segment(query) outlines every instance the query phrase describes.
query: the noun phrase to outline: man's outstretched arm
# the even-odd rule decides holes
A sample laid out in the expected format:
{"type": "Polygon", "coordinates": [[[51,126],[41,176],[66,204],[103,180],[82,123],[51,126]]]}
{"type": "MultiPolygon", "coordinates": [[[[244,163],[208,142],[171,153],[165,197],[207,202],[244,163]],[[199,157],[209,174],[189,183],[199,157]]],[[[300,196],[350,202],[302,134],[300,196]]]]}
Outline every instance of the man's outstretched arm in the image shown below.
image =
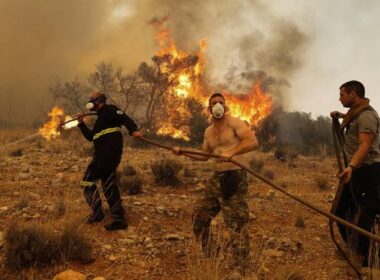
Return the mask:
{"type": "MultiPolygon", "coordinates": [[[[196,155],[183,153],[183,155],[184,155],[192,159],[202,161],[206,161],[210,158],[208,156],[196,155]]],[[[211,150],[208,143],[206,139],[204,139],[202,146],[202,151],[207,153],[211,153],[211,150]]],[[[174,154],[178,156],[178,155],[182,155],[181,150],[179,147],[173,147],[172,151],[173,151],[174,154]]]]}

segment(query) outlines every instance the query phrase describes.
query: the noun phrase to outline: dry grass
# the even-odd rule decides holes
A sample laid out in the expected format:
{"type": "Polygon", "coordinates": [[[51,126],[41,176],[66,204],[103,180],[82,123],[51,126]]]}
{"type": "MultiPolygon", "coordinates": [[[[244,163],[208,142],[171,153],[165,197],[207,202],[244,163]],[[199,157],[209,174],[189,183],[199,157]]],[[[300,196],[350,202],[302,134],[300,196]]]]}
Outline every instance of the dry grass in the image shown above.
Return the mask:
{"type": "Polygon", "coordinates": [[[14,157],[18,157],[23,156],[23,151],[25,151],[21,148],[17,148],[19,149],[12,150],[9,154],[9,156],[14,157]]]}
{"type": "Polygon", "coordinates": [[[265,169],[263,172],[264,177],[270,180],[274,180],[275,178],[275,172],[269,169],[265,169]]]}
{"type": "MultiPolygon", "coordinates": [[[[368,264],[372,271],[377,271],[377,273],[372,273],[370,274],[368,279],[371,280],[379,279],[380,275],[380,260],[379,256],[380,252],[380,246],[378,242],[375,242],[371,240],[370,243],[368,258],[368,264]]],[[[378,220],[373,226],[373,230],[374,234],[379,235],[380,231],[380,227],[379,222],[378,220]]]]}
{"type": "Polygon", "coordinates": [[[305,279],[301,271],[296,268],[292,267],[286,267],[277,271],[274,277],[274,280],[301,280],[305,279]]]}
{"type": "Polygon", "coordinates": [[[226,278],[226,272],[224,268],[224,255],[223,253],[228,251],[228,242],[223,236],[221,228],[214,228],[210,233],[209,239],[212,238],[216,241],[217,245],[209,248],[208,256],[202,251],[202,247],[200,243],[195,240],[189,250],[188,259],[189,265],[190,279],[195,280],[221,280],[226,278]],[[216,232],[213,234],[212,232],[216,232]]]}
{"type": "Polygon", "coordinates": [[[13,222],[7,228],[5,234],[5,251],[4,253],[5,263],[9,269],[17,271],[25,268],[51,266],[60,263],[65,260],[75,260],[83,262],[88,262],[91,257],[92,249],[87,237],[82,234],[77,226],[73,225],[66,225],[61,233],[55,231],[52,227],[44,226],[37,224],[25,224],[13,222]]]}
{"type": "Polygon", "coordinates": [[[120,179],[120,189],[122,192],[126,192],[130,195],[135,195],[139,194],[143,192],[142,187],[143,189],[143,181],[140,175],[127,176],[123,176],[123,174],[120,179]]]}
{"type": "Polygon", "coordinates": [[[154,174],[156,183],[163,185],[177,186],[180,184],[180,180],[178,176],[178,174],[181,170],[183,168],[183,164],[176,160],[168,159],[163,159],[153,162],[151,166],[151,167],[153,174],[154,174]]]}
{"type": "Polygon", "coordinates": [[[6,265],[12,270],[18,270],[34,266],[40,266],[53,265],[61,260],[61,253],[59,249],[59,240],[53,230],[47,228],[43,228],[37,225],[12,223],[8,227],[5,234],[5,253],[4,253],[6,265]]]}
{"type": "Polygon", "coordinates": [[[287,155],[287,151],[282,148],[277,148],[274,153],[275,158],[278,160],[282,161],[286,161],[287,155]]]}
{"type": "Polygon", "coordinates": [[[296,218],[294,226],[300,228],[305,228],[305,224],[304,219],[302,216],[297,216],[297,218],[296,218]]]}
{"type": "MultiPolygon", "coordinates": [[[[24,148],[26,157],[12,158],[6,166],[0,166],[0,169],[10,172],[1,174],[6,181],[8,198],[3,196],[2,202],[11,209],[3,213],[3,222],[7,223],[8,214],[15,208],[19,209],[28,208],[14,215],[24,220],[23,214],[36,213],[40,214],[40,218],[33,218],[34,223],[45,222],[56,228],[61,226],[65,219],[56,220],[57,217],[70,217],[73,213],[83,216],[88,210],[78,185],[88,159],[81,160],[83,147],[87,150],[82,155],[90,156],[92,152],[92,144],[80,137],[76,140],[70,137],[62,140],[62,147],[49,148],[56,145],[56,140],[50,141],[41,140],[31,145],[13,146],[13,149],[20,147],[24,148]],[[39,162],[46,163],[42,169],[39,165],[31,165],[36,172],[46,172],[45,177],[37,177],[20,183],[11,181],[16,164],[39,162]],[[65,173],[64,182],[50,186],[49,180],[64,168],[72,166],[65,161],[70,159],[72,155],[81,171],[65,173]],[[70,155],[64,157],[62,167],[54,169],[59,157],[71,150],[70,155]],[[23,199],[23,194],[31,191],[42,198],[23,199]],[[60,197],[65,197],[64,202],[54,200],[60,197]],[[45,202],[49,213],[44,214],[45,202]],[[55,151],[59,151],[58,155],[48,154],[55,151]],[[31,149],[38,146],[45,150],[31,149]],[[21,194],[12,195],[16,191],[21,194]]],[[[160,201],[167,210],[175,210],[181,215],[179,219],[155,213],[147,214],[150,222],[140,222],[139,213],[131,212],[131,228],[135,227],[139,237],[151,236],[153,240],[161,240],[161,236],[169,231],[185,237],[183,242],[167,242],[159,247],[160,252],[158,266],[160,270],[148,272],[147,267],[139,266],[140,260],[147,257],[143,254],[139,244],[127,248],[127,254],[117,251],[118,261],[110,263],[105,259],[87,266],[80,267],[97,275],[102,275],[108,278],[122,276],[121,271],[129,270],[132,275],[139,275],[143,278],[149,279],[148,273],[152,275],[164,274],[160,279],[168,275],[185,279],[224,279],[229,273],[227,260],[229,256],[226,252],[206,260],[197,244],[187,237],[192,235],[190,223],[192,202],[198,195],[198,191],[193,193],[182,189],[158,189],[157,184],[151,183],[155,178],[152,172],[144,172],[143,180],[150,183],[143,197],[130,199],[144,202],[142,206],[132,206],[134,210],[141,207],[145,213],[150,210],[147,205],[156,205],[160,201]],[[160,196],[153,196],[158,192],[166,197],[169,192],[175,194],[166,201],[160,196]],[[178,198],[185,193],[188,199],[178,198]],[[136,264],[131,264],[129,260],[136,260],[136,264]],[[176,255],[180,251],[186,255],[176,255]],[[104,270],[106,263],[110,269],[104,270]],[[187,263],[186,254],[189,254],[187,263]]],[[[262,269],[263,279],[299,279],[296,268],[281,269],[295,262],[302,265],[307,271],[308,276],[315,273],[323,261],[307,259],[313,255],[306,250],[300,257],[285,251],[284,256],[273,258],[261,259],[262,249],[260,243],[265,239],[255,233],[259,231],[271,238],[273,231],[268,227],[267,216],[258,217],[250,226],[251,232],[251,246],[252,270],[257,273],[256,267],[266,267],[267,271],[262,269]]],[[[270,167],[267,176],[274,178],[273,173],[282,187],[288,186],[291,192],[302,193],[300,186],[304,181],[314,183],[313,176],[303,170],[324,170],[329,171],[330,167],[322,168],[319,162],[313,162],[303,157],[297,158],[298,170],[290,170],[287,165],[274,159],[273,154],[258,154],[256,163],[262,174],[270,167]],[[264,160],[261,168],[260,158],[264,160]]],[[[326,275],[334,275],[337,269],[341,280],[345,271],[334,264],[342,262],[321,251],[332,244],[323,240],[316,247],[311,247],[311,243],[302,237],[305,231],[294,227],[295,218],[307,214],[302,209],[294,218],[284,221],[284,231],[273,233],[274,239],[279,234],[302,240],[305,245],[314,250],[323,258],[331,257],[331,261],[326,267],[326,275]]],[[[62,266],[47,267],[51,264],[41,264],[34,261],[30,269],[24,269],[19,272],[5,271],[14,279],[52,279],[51,272],[62,266]],[[39,266],[48,266],[40,270],[39,266]],[[25,272],[26,277],[20,276],[25,272]]],[[[260,189],[255,186],[250,190],[250,195],[259,194],[249,203],[255,214],[259,213],[265,206],[272,207],[273,205],[288,206],[291,211],[298,210],[292,205],[284,204],[281,199],[274,201],[261,201],[267,192],[266,188],[260,189]]],[[[181,172],[176,173],[176,176],[193,177],[194,170],[201,187],[210,174],[205,164],[196,162],[181,172]]],[[[121,237],[107,234],[100,227],[86,227],[97,247],[101,248],[105,244],[112,244],[121,237]]],[[[136,162],[137,166],[146,166],[145,171],[151,168],[150,161],[155,158],[159,159],[159,150],[139,151],[132,149],[131,157],[139,156],[136,162]]],[[[68,243],[70,234],[65,234],[66,246],[63,250],[62,230],[55,231],[48,229],[50,233],[59,235],[60,254],[73,257],[79,251],[78,246],[68,243]]],[[[322,229],[310,225],[320,224],[319,219],[314,217],[307,219],[308,227],[308,234],[320,234],[322,229]]],[[[324,193],[313,187],[310,196],[311,201],[319,203],[324,193]]],[[[273,211],[268,211],[268,218],[277,219],[273,211]]],[[[53,264],[58,264],[68,258],[64,256],[53,264]]],[[[130,158],[126,157],[121,161],[125,164],[130,158]]],[[[288,153],[286,163],[291,161],[288,153]]],[[[2,250],[5,256],[5,246],[2,250]]],[[[280,212],[281,216],[287,212],[280,212]]],[[[329,163],[334,161],[328,158],[329,163]]],[[[136,173],[141,174],[138,168],[136,173]]],[[[129,187],[125,190],[129,193],[129,187]]]]}
{"type": "Polygon", "coordinates": [[[196,176],[196,172],[193,170],[187,167],[185,167],[183,171],[184,176],[188,178],[192,178],[196,176]]]}
{"type": "Polygon", "coordinates": [[[324,190],[328,189],[329,185],[329,178],[325,175],[319,174],[314,177],[314,180],[317,186],[320,190],[324,190]]]}
{"type": "Polygon", "coordinates": [[[65,200],[62,199],[55,202],[54,207],[54,215],[58,218],[59,218],[63,217],[66,212],[66,205],[65,200]]]}
{"type": "Polygon", "coordinates": [[[29,200],[25,195],[15,204],[14,209],[14,210],[19,211],[29,206],[29,200]]]}
{"type": "Polygon", "coordinates": [[[137,174],[137,171],[136,170],[132,165],[128,164],[127,165],[126,164],[122,170],[122,173],[120,174],[127,176],[133,176],[137,174]]]}
{"type": "Polygon", "coordinates": [[[69,224],[66,224],[60,237],[60,249],[64,259],[67,260],[73,260],[85,263],[91,262],[92,258],[92,247],[89,241],[87,236],[83,234],[83,233],[77,225],[73,223],[69,224]]]}
{"type": "Polygon", "coordinates": [[[249,165],[253,171],[258,172],[259,172],[263,169],[264,165],[264,161],[261,159],[253,158],[249,161],[249,165]]]}

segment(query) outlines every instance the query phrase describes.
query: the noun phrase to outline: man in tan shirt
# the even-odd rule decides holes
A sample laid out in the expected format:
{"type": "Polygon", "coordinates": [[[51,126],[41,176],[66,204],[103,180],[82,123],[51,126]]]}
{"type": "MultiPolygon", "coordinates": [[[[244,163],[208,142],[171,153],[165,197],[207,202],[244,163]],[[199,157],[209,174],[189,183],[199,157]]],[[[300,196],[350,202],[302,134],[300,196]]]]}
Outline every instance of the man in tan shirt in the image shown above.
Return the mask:
{"type": "MultiPolygon", "coordinates": [[[[230,162],[231,157],[237,160],[242,160],[242,155],[253,150],[258,146],[258,142],[254,134],[246,123],[239,119],[229,115],[225,100],[222,94],[216,93],[209,98],[209,111],[212,115],[212,124],[205,130],[202,148],[203,152],[218,154],[223,158],[215,162],[215,171],[213,175],[207,183],[205,189],[195,204],[193,219],[193,230],[197,239],[201,241],[203,250],[206,256],[212,257],[218,252],[218,247],[210,232],[210,227],[211,221],[221,210],[223,214],[225,223],[231,233],[230,243],[232,247],[234,255],[234,267],[239,268],[235,273],[244,274],[244,269],[247,263],[249,254],[249,239],[247,225],[249,218],[249,212],[247,202],[247,190],[248,184],[246,171],[230,162]]],[[[194,160],[208,160],[208,157],[203,156],[184,154],[194,160]]],[[[173,151],[176,155],[180,155],[180,149],[176,146],[173,151]]]]}
{"type": "MultiPolygon", "coordinates": [[[[341,128],[344,133],[344,146],[347,157],[348,165],[340,175],[346,184],[337,207],[337,215],[352,222],[357,221],[358,226],[370,232],[376,217],[380,212],[380,120],[378,115],[374,108],[369,105],[369,101],[365,96],[365,89],[362,83],[355,81],[350,81],[341,85],[339,99],[344,107],[350,110],[345,114],[335,111],[330,114],[332,118],[343,118],[341,128]]],[[[363,266],[368,266],[369,241],[366,237],[359,235],[354,249],[364,257],[363,266]]],[[[342,225],[338,225],[342,236],[344,240],[349,241],[351,232],[342,225]]]]}

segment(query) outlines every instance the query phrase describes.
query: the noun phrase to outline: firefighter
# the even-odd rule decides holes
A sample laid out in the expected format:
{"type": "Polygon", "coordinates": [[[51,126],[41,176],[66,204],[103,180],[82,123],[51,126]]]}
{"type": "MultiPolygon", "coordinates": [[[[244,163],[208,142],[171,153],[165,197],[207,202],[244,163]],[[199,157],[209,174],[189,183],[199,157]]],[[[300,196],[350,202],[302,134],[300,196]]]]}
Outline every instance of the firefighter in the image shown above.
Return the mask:
{"type": "Polygon", "coordinates": [[[92,212],[87,219],[88,225],[102,221],[104,217],[104,213],[102,207],[102,202],[96,184],[96,180],[101,180],[103,192],[108,202],[111,216],[113,221],[104,227],[107,231],[111,231],[128,228],[128,224],[124,214],[120,193],[116,178],[116,170],[121,160],[123,145],[123,140],[121,130],[121,125],[124,125],[128,130],[130,135],[138,138],[142,136],[135,122],[121,110],[113,105],[106,104],[106,96],[99,92],[95,92],[90,95],[90,99],[86,106],[87,109],[97,112],[97,118],[92,131],[87,127],[83,121],[83,116],[78,114],[79,127],[83,135],[88,141],[93,141],[95,152],[92,160],[88,166],[81,183],[83,190],[85,199],[91,208],[92,212]]]}

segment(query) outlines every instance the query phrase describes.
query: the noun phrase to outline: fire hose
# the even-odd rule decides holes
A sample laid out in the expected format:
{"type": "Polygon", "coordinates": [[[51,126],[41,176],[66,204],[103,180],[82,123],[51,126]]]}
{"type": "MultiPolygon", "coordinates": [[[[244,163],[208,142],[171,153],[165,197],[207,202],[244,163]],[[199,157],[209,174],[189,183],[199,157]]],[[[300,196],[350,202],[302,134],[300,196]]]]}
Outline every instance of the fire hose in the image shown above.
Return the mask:
{"type": "MultiPolygon", "coordinates": [[[[0,149],[3,149],[13,145],[21,143],[25,141],[33,139],[39,136],[41,136],[41,132],[37,132],[33,134],[6,144],[1,146],[0,145],[0,149]]],[[[71,122],[76,121],[81,117],[95,115],[98,113],[87,113],[85,114],[84,114],[79,117],[75,117],[66,121],[63,122],[57,125],[57,130],[61,129],[63,127],[67,124],[71,122]]]]}
{"type": "MultiPolygon", "coordinates": [[[[246,171],[273,188],[281,192],[285,195],[293,199],[312,210],[328,218],[329,218],[330,223],[335,222],[340,224],[370,239],[376,242],[380,242],[380,237],[353,224],[335,215],[335,210],[330,212],[313,205],[313,204],[298,196],[289,192],[285,189],[277,185],[271,181],[260,175],[247,166],[236,160],[231,157],[230,161],[241,168],[246,171]]],[[[217,158],[221,158],[220,155],[194,150],[185,149],[181,149],[178,151],[182,154],[190,154],[203,156],[208,157],[217,158]]],[[[139,138],[139,139],[145,142],[158,147],[168,150],[172,150],[172,148],[168,146],[164,145],[143,137],[139,138]]],[[[353,268],[360,277],[360,273],[357,267],[352,264],[350,260],[346,258],[349,263],[353,268]]],[[[338,244],[337,246],[341,252],[343,250],[338,244]]],[[[334,243],[337,244],[335,238],[333,238],[334,243]]],[[[337,208],[333,204],[333,208],[337,208]]]]}
{"type": "Polygon", "coordinates": [[[87,114],[83,114],[77,117],[75,117],[66,121],[62,122],[64,123],[59,124],[59,127],[62,127],[71,122],[76,121],[80,118],[82,117],[94,115],[97,115],[97,113],[85,113],[87,114]]]}

